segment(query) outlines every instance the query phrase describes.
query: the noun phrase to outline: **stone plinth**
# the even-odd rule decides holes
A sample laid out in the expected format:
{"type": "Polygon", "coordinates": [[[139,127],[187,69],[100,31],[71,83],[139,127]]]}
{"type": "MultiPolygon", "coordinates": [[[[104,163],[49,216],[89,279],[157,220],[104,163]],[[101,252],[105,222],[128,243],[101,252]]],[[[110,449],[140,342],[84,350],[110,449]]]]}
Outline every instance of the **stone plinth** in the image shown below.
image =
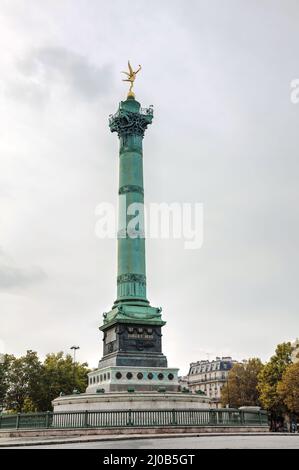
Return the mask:
{"type": "Polygon", "coordinates": [[[120,410],[126,410],[130,409],[135,410],[157,410],[162,409],[166,410],[171,409],[181,410],[188,409],[210,409],[210,402],[209,398],[194,394],[176,393],[145,392],[141,393],[126,393],[110,392],[112,393],[94,394],[85,394],[65,396],[57,398],[52,402],[55,413],[69,411],[97,411],[120,410]]]}
{"type": "MultiPolygon", "coordinates": [[[[167,367],[167,358],[162,354],[161,329],[161,325],[153,323],[161,323],[161,313],[156,309],[148,307],[134,307],[125,305],[114,310],[114,315],[118,315],[117,324],[113,324],[115,317],[110,317],[107,313],[106,318],[112,318],[109,328],[103,330],[104,334],[103,343],[103,358],[99,361],[98,368],[104,368],[108,366],[129,366],[158,367],[163,368],[167,367]],[[140,318],[137,323],[133,315],[139,315],[144,314],[143,324],[140,318]],[[153,310],[154,314],[150,316],[148,312],[153,310]]],[[[102,328],[101,329],[105,328],[105,324],[102,328]]]]}
{"type": "Polygon", "coordinates": [[[178,368],[148,367],[143,366],[137,367],[126,367],[117,366],[113,367],[107,367],[98,369],[89,373],[88,378],[89,384],[85,393],[95,393],[99,390],[103,390],[106,392],[127,392],[129,388],[135,391],[146,391],[144,392],[158,391],[158,389],[163,388],[168,392],[177,392],[179,388],[178,377],[178,368]]]}

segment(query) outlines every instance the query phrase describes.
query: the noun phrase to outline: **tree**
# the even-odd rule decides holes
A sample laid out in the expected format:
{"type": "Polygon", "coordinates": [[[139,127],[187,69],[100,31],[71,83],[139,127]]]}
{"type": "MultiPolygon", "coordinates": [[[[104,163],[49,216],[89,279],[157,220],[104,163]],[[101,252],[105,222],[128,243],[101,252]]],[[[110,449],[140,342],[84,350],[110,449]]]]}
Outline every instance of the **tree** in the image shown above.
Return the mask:
{"type": "Polygon", "coordinates": [[[275,351],[275,355],[271,357],[268,363],[264,366],[259,375],[258,389],[260,396],[260,400],[264,408],[271,412],[272,424],[272,428],[277,421],[282,420],[283,415],[286,411],[286,406],[281,396],[278,392],[278,385],[286,369],[291,363],[291,359],[292,347],[290,342],[286,342],[278,345],[275,351]]]}
{"type": "Polygon", "coordinates": [[[74,365],[71,355],[64,356],[63,352],[47,355],[43,364],[39,359],[36,352],[31,351],[27,351],[26,355],[18,358],[11,356],[5,356],[3,361],[0,365],[0,405],[2,401],[6,409],[18,412],[23,412],[46,411],[52,409],[51,401],[62,393],[67,394],[71,394],[75,388],[80,392],[84,392],[87,386],[87,374],[89,370],[86,363],[81,364],[77,362],[74,365]]]}
{"type": "Polygon", "coordinates": [[[251,358],[245,363],[239,364],[235,364],[229,372],[228,377],[228,382],[223,387],[221,393],[221,400],[223,404],[228,404],[232,407],[249,406],[255,406],[260,404],[257,387],[258,381],[258,376],[263,366],[261,360],[258,358],[251,358]]]}
{"type": "Polygon", "coordinates": [[[78,390],[80,393],[84,392],[87,386],[87,375],[89,371],[87,363],[73,363],[72,355],[67,354],[65,357],[62,351],[56,354],[54,353],[47,355],[43,365],[42,388],[42,395],[40,403],[40,410],[45,411],[52,409],[52,405],[51,403],[53,399],[58,397],[61,392],[64,394],[72,394],[74,389],[78,390]]]}
{"type": "Polygon", "coordinates": [[[287,366],[282,376],[282,380],[278,383],[277,388],[277,392],[280,398],[291,413],[299,414],[299,362],[287,366]]]}
{"type": "Polygon", "coordinates": [[[2,409],[9,386],[9,371],[11,363],[15,360],[15,356],[6,354],[0,359],[2,359],[0,363],[0,409],[2,409]]]}
{"type": "Polygon", "coordinates": [[[29,398],[31,404],[30,411],[37,411],[39,408],[39,402],[41,395],[42,365],[38,358],[37,353],[30,350],[25,355],[19,358],[15,358],[11,361],[8,372],[7,379],[9,383],[5,399],[6,408],[19,412],[25,411],[29,411],[28,408],[29,398]]]}

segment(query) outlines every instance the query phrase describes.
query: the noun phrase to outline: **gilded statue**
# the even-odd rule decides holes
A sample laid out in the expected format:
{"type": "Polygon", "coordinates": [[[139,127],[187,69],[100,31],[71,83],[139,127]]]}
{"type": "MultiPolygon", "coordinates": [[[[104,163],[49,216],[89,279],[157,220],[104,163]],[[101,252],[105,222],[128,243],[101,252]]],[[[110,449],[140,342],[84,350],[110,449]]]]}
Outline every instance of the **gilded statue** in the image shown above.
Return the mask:
{"type": "Polygon", "coordinates": [[[123,71],[121,72],[125,74],[126,74],[128,78],[122,80],[130,83],[130,86],[127,97],[129,98],[130,97],[135,98],[135,95],[132,89],[133,89],[134,82],[137,74],[141,69],[141,65],[137,66],[140,67],[135,71],[134,72],[131,66],[130,61],[128,61],[128,66],[129,72],[123,71]]]}

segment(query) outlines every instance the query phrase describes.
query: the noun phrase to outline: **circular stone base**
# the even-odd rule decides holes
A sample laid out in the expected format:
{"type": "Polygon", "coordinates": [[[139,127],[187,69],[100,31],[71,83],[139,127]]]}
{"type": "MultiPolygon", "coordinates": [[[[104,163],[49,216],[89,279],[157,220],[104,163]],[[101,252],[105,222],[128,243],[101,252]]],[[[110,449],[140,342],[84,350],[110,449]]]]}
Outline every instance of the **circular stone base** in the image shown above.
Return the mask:
{"type": "Polygon", "coordinates": [[[64,396],[56,398],[52,403],[54,408],[54,412],[85,411],[85,410],[92,411],[125,410],[131,409],[134,410],[162,410],[175,409],[179,410],[188,409],[210,409],[210,399],[201,395],[182,393],[135,392],[134,393],[122,392],[111,392],[100,394],[84,394],[64,396]]]}

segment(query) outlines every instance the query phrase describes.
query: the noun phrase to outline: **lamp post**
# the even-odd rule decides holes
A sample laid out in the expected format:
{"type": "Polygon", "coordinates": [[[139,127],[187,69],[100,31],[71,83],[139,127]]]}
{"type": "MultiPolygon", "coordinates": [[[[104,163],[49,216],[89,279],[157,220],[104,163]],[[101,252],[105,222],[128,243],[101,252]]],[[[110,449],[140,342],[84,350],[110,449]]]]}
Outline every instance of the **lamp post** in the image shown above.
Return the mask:
{"type": "Polygon", "coordinates": [[[230,398],[229,383],[229,373],[227,376],[227,382],[226,380],[227,387],[228,403],[228,408],[230,408],[230,398]]]}
{"type": "Polygon", "coordinates": [[[241,386],[241,377],[239,375],[235,374],[235,376],[238,388],[240,393],[239,398],[240,396],[240,400],[242,407],[245,403],[242,401],[244,400],[243,393],[241,386]]]}
{"type": "Polygon", "coordinates": [[[76,359],[75,361],[76,357],[76,351],[81,348],[78,346],[73,345],[70,349],[73,350],[73,373],[74,387],[75,385],[75,369],[76,359]]]}
{"type": "MultiPolygon", "coordinates": [[[[235,374],[234,376],[237,382],[240,393],[240,397],[242,405],[243,405],[242,400],[242,389],[240,385],[241,383],[241,377],[239,375],[235,374]]],[[[226,382],[227,386],[228,400],[228,409],[230,406],[230,397],[229,380],[229,373],[228,373],[226,382]]]]}

